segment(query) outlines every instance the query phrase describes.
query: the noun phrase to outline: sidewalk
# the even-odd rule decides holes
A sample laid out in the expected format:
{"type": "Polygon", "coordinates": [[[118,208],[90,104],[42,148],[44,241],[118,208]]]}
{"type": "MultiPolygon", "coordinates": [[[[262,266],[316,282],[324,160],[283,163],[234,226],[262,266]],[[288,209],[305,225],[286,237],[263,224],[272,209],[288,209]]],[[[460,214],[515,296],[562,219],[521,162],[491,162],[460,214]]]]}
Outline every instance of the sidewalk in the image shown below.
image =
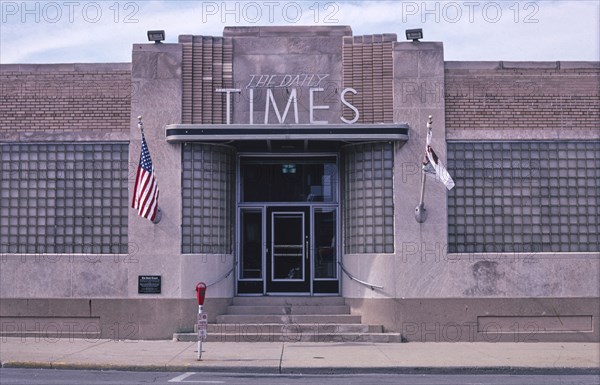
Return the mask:
{"type": "Polygon", "coordinates": [[[196,342],[91,340],[74,339],[49,340],[45,339],[9,337],[0,339],[0,359],[3,367],[143,371],[172,371],[181,372],[208,371],[258,373],[426,373],[463,373],[467,372],[522,373],[536,373],[553,371],[596,374],[600,366],[600,344],[596,343],[380,343],[292,343],[288,342],[254,343],[231,343],[207,342],[203,344],[202,361],[197,361],[196,342]]]}

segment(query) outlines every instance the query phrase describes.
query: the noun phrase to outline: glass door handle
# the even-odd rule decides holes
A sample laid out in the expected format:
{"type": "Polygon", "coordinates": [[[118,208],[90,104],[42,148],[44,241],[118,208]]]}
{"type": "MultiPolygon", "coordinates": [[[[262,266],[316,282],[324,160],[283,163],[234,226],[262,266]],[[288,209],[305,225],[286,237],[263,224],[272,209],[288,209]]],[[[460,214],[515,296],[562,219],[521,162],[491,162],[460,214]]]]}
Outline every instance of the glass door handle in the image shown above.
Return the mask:
{"type": "Polygon", "coordinates": [[[307,239],[305,242],[305,259],[308,260],[309,258],[309,242],[307,239]]]}

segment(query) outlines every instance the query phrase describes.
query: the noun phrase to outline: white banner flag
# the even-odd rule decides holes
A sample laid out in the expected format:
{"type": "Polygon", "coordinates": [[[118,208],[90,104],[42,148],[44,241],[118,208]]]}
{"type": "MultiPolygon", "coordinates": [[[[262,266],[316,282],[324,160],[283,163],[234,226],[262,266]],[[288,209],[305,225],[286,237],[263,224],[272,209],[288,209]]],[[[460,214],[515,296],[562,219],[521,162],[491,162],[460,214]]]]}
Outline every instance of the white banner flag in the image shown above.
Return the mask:
{"type": "Polygon", "coordinates": [[[427,124],[428,131],[427,135],[425,156],[423,162],[423,169],[426,173],[435,174],[438,179],[445,185],[448,190],[451,190],[455,185],[454,181],[444,166],[431,146],[432,137],[431,122],[430,120],[427,124]]]}

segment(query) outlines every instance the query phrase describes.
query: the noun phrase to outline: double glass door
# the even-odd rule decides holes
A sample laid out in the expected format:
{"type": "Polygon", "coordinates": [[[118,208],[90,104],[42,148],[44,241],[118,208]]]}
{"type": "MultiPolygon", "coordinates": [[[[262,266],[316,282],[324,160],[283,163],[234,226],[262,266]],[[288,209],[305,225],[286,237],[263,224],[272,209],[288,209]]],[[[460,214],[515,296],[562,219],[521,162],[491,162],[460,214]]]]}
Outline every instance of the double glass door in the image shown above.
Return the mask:
{"type": "Polygon", "coordinates": [[[338,282],[337,211],[337,207],[301,206],[266,206],[240,209],[240,233],[238,294],[275,294],[279,293],[326,294],[336,294],[340,291],[338,282]]]}
{"type": "Polygon", "coordinates": [[[337,164],[334,157],[314,159],[280,159],[276,160],[255,158],[243,159],[240,165],[240,199],[238,203],[238,261],[239,265],[237,285],[238,294],[339,294],[338,244],[337,164]]]}

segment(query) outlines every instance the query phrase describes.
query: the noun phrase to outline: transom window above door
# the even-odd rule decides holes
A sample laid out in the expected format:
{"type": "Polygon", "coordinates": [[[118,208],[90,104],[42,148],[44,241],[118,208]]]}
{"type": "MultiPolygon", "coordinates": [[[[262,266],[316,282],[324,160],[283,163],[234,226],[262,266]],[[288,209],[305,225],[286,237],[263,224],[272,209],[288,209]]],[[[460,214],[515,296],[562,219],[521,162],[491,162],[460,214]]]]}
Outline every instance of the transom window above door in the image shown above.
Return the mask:
{"type": "Polygon", "coordinates": [[[320,157],[299,159],[295,158],[281,158],[273,159],[266,157],[243,158],[240,166],[241,174],[240,202],[337,202],[338,190],[338,170],[335,157],[320,157]]]}

